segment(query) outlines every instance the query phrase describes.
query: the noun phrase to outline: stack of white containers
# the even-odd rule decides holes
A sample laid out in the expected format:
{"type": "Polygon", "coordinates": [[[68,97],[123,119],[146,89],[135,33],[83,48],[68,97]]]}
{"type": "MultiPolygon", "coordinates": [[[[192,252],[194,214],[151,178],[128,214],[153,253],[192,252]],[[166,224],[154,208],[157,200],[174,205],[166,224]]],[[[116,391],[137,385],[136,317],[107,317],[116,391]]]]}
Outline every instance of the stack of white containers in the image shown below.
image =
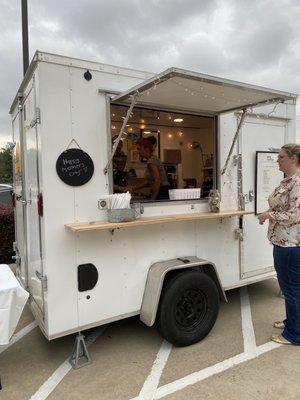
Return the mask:
{"type": "Polygon", "coordinates": [[[107,208],[110,209],[128,209],[130,208],[131,194],[128,192],[124,193],[120,193],[109,195],[106,198],[107,208]]]}
{"type": "Polygon", "coordinates": [[[200,199],[201,195],[201,188],[191,188],[187,189],[173,189],[169,190],[169,199],[171,200],[175,200],[194,199],[200,199]]]}

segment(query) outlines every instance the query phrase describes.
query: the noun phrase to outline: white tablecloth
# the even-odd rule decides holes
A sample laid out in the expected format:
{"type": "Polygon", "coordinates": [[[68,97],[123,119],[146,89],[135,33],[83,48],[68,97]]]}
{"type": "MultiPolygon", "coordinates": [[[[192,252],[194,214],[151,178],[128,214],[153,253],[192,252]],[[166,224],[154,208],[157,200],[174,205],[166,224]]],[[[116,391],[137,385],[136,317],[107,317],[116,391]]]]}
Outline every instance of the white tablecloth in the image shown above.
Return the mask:
{"type": "Polygon", "coordinates": [[[11,337],[17,325],[23,309],[28,299],[29,295],[20,285],[18,281],[11,270],[8,265],[0,264],[0,345],[4,345],[8,344],[11,337]]]}

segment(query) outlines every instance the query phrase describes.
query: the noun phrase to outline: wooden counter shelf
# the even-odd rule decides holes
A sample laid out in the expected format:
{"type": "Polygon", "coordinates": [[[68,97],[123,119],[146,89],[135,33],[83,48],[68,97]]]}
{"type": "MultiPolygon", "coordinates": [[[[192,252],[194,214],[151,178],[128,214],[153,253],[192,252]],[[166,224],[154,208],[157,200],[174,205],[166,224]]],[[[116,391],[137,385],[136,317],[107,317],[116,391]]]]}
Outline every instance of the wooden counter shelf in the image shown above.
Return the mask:
{"type": "Polygon", "coordinates": [[[127,222],[113,223],[106,221],[95,221],[79,223],[74,223],[66,224],[65,227],[73,232],[77,233],[89,231],[104,230],[111,230],[119,228],[128,228],[132,227],[150,225],[161,224],[165,223],[186,221],[203,220],[225,218],[233,217],[237,217],[245,215],[253,214],[253,212],[243,211],[222,211],[218,213],[205,212],[185,214],[171,215],[165,215],[150,217],[142,217],[136,220],[131,222],[127,222]]]}

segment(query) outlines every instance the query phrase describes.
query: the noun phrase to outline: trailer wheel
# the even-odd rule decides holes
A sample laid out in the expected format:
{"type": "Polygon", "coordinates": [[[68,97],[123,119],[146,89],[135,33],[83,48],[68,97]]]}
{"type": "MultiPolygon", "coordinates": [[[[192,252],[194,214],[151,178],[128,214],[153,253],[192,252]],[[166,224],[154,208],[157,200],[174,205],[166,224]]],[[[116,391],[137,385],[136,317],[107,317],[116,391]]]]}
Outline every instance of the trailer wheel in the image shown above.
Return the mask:
{"type": "Polygon", "coordinates": [[[164,338],[176,346],[187,346],[202,340],[211,330],[217,318],[219,307],[219,293],[214,281],[209,276],[202,272],[192,270],[181,272],[175,275],[168,280],[165,285],[162,292],[156,320],[157,321],[158,329],[164,338]]]}

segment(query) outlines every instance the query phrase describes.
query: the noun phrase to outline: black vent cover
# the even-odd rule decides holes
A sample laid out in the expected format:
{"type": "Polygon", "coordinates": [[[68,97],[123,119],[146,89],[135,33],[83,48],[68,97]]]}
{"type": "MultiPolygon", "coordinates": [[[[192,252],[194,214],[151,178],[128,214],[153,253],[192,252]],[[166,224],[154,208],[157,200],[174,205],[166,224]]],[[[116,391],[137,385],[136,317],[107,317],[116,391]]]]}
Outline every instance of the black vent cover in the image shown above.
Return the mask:
{"type": "Polygon", "coordinates": [[[82,264],[78,266],[78,288],[79,292],[81,292],[93,289],[96,285],[98,280],[98,273],[97,269],[94,265],[89,263],[90,264],[82,264]]]}

